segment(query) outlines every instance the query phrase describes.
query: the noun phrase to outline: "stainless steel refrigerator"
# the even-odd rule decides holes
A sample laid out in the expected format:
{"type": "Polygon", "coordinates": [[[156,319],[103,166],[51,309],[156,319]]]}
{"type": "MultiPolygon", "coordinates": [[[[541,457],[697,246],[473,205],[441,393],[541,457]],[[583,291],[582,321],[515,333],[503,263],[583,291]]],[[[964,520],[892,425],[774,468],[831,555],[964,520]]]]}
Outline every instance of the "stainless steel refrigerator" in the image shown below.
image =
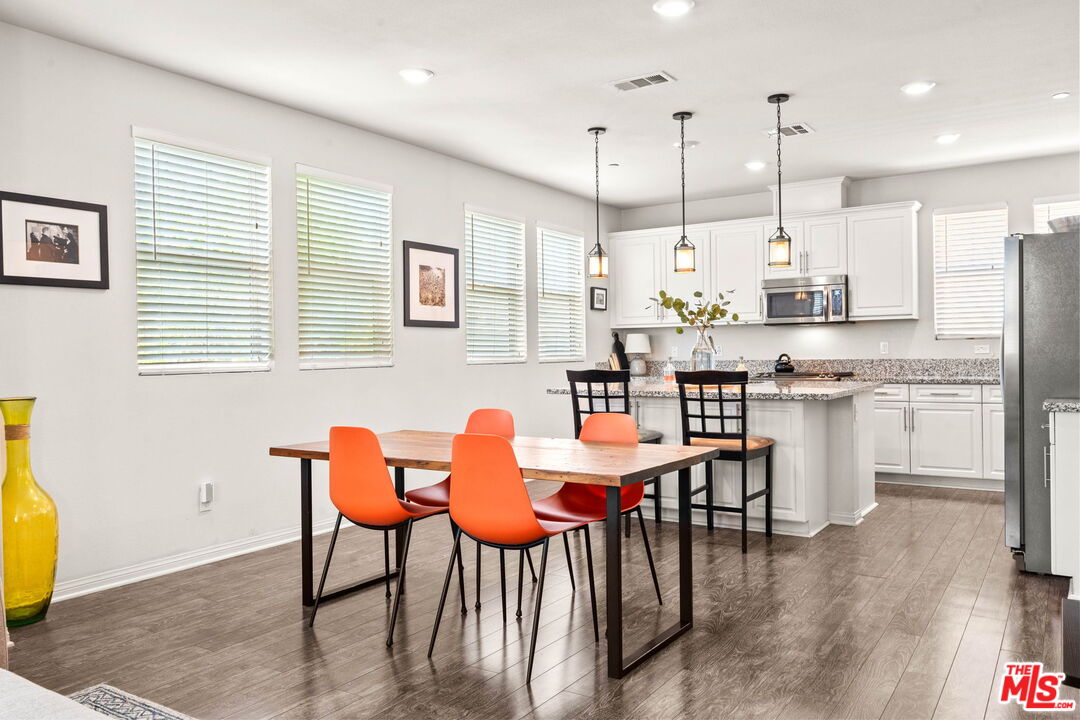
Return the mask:
{"type": "Polygon", "coordinates": [[[1022,567],[1029,572],[1050,573],[1050,497],[1048,464],[1049,440],[1047,428],[1048,414],[1041,408],[1046,398],[1080,398],[1080,232],[1063,233],[1014,235],[1005,239],[1005,312],[1002,342],[1002,376],[1005,418],[1005,545],[1022,554],[1022,567]]]}

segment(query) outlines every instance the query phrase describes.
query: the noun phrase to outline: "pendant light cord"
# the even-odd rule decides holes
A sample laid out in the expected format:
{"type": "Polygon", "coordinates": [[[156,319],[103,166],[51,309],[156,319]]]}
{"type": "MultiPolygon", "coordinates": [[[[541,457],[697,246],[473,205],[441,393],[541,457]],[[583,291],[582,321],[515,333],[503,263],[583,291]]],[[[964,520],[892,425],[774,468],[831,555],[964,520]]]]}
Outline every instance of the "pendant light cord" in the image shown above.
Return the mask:
{"type": "Polygon", "coordinates": [[[782,170],[781,147],[781,103],[776,103],[777,113],[777,124],[776,128],[777,146],[777,174],[778,178],[777,193],[778,219],[778,227],[783,230],[782,215],[782,170]]]}
{"type": "Polygon", "coordinates": [[[599,180],[599,130],[594,132],[595,184],[595,196],[596,218],[596,244],[599,245],[600,231],[600,225],[599,180]]]}
{"type": "Polygon", "coordinates": [[[682,211],[682,236],[684,239],[686,235],[685,228],[686,224],[685,191],[685,117],[680,117],[680,153],[681,175],[682,211]]]}

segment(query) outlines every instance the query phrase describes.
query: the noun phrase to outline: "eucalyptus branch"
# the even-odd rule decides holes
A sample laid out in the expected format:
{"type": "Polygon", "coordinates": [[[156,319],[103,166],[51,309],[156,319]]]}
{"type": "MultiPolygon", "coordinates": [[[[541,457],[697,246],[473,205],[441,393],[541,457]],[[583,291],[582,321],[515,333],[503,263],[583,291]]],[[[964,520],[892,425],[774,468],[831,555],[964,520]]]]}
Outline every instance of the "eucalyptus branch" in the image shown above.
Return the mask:
{"type": "MultiPolygon", "coordinates": [[[[649,298],[654,302],[665,309],[674,311],[684,325],[695,329],[701,332],[706,332],[719,324],[728,324],[739,321],[738,313],[728,313],[727,306],[731,303],[725,296],[733,294],[734,290],[729,290],[726,294],[718,291],[716,299],[706,300],[701,291],[693,292],[692,302],[669,295],[663,290],[658,290],[658,297],[649,298]]],[[[680,326],[675,328],[678,334],[684,333],[684,327],[680,326]]]]}

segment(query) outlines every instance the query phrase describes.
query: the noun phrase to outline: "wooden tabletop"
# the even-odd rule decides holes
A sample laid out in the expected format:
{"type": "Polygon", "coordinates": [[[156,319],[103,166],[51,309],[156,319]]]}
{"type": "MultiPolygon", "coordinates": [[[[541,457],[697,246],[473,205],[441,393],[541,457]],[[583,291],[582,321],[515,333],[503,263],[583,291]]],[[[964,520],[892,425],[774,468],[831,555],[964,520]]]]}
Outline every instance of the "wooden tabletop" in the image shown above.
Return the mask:
{"type": "MultiPolygon", "coordinates": [[[[716,448],[674,445],[585,442],[579,440],[517,436],[510,441],[525,478],[610,486],[625,486],[704,462],[717,456],[716,448]]],[[[402,430],[378,435],[387,466],[444,471],[450,471],[451,444],[455,433],[402,430]]],[[[329,460],[329,441],[319,441],[299,444],[271,447],[269,453],[273,456],[318,460],[329,460]]]]}

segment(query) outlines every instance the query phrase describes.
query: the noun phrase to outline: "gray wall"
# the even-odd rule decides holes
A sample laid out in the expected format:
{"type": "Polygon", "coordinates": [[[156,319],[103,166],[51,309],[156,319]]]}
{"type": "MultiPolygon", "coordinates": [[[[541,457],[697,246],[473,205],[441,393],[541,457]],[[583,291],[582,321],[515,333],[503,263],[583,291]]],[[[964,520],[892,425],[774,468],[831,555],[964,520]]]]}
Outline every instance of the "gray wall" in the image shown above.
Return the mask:
{"type": "MultiPolygon", "coordinates": [[[[933,327],[932,218],[934,209],[1005,202],[1009,205],[1009,232],[1031,232],[1033,228],[1033,198],[1075,194],[1080,190],[1080,154],[1069,154],[853,181],[848,189],[848,206],[915,200],[923,203],[919,215],[919,320],[863,322],[832,327],[799,326],[795,327],[734,326],[718,328],[713,335],[726,357],[770,358],[784,351],[798,358],[881,357],[880,342],[888,342],[889,356],[917,358],[972,357],[975,344],[990,344],[992,356],[998,354],[997,340],[935,340],[933,327]]],[[[758,194],[693,201],[687,204],[687,222],[692,223],[770,215],[772,195],[766,190],[758,194]]],[[[680,210],[677,203],[622,210],[620,227],[623,231],[679,224],[680,210]]],[[[651,330],[655,358],[667,356],[672,346],[679,348],[680,357],[687,360],[693,344],[692,335],[677,336],[672,329],[651,330]]],[[[763,178],[763,186],[776,179],[763,178]]]]}

